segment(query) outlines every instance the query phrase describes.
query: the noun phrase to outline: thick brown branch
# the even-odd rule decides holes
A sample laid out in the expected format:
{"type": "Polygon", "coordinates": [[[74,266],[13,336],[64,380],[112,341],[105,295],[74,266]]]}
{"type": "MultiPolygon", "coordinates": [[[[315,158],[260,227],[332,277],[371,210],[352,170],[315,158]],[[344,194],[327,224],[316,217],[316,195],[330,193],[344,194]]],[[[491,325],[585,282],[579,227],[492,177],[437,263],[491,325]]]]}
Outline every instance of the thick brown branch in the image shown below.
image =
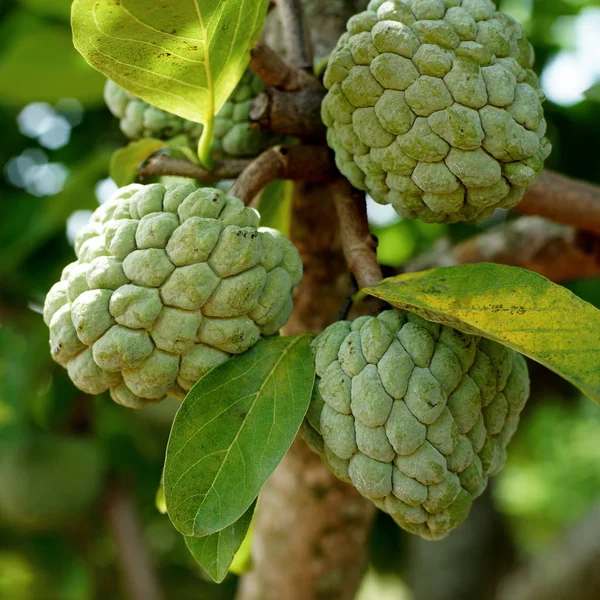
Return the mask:
{"type": "Polygon", "coordinates": [[[325,94],[325,90],[305,90],[297,92],[285,92],[272,88],[268,88],[253,100],[249,114],[250,121],[256,123],[260,128],[274,132],[281,135],[287,135],[301,138],[307,140],[325,140],[326,128],[322,121],[320,114],[321,102],[325,94]]]}
{"type": "MultiPolygon", "coordinates": [[[[373,505],[352,487],[337,479],[301,439],[297,439],[282,462],[262,490],[256,517],[253,550],[254,570],[242,578],[237,600],[353,600],[366,564],[366,540],[375,510],[373,505]]],[[[330,191],[327,185],[299,182],[294,187],[291,226],[292,238],[301,255],[304,266],[304,276],[295,293],[293,315],[283,331],[287,335],[320,331],[336,319],[336,314],[348,290],[348,274],[341,248],[341,242],[330,191]]]]}
{"type": "Polygon", "coordinates": [[[330,165],[329,150],[323,146],[274,146],[266,151],[249,164],[246,169],[242,172],[230,190],[230,194],[243,200],[246,204],[250,204],[253,200],[268,183],[276,179],[283,179],[300,181],[325,182],[331,179],[334,174],[327,165],[330,165]]]}
{"type": "Polygon", "coordinates": [[[340,226],[340,232],[344,255],[349,268],[354,275],[360,288],[372,286],[378,284],[382,277],[381,269],[377,261],[376,241],[369,231],[364,194],[356,191],[345,179],[339,178],[330,187],[340,226]]]}
{"type": "Polygon", "coordinates": [[[109,490],[106,502],[106,516],[108,527],[118,551],[118,556],[121,568],[128,590],[127,597],[131,600],[163,600],[163,595],[159,586],[158,579],[152,565],[145,540],[140,519],[131,496],[122,483],[115,482],[109,490]]]}
{"type": "Polygon", "coordinates": [[[272,49],[263,41],[260,41],[257,45],[251,52],[250,68],[260,79],[266,87],[272,87],[286,91],[296,91],[301,89],[310,88],[318,89],[319,84],[317,80],[301,69],[288,62],[272,49]]]}
{"type": "Polygon", "coordinates": [[[162,154],[158,154],[148,160],[146,164],[138,171],[138,175],[141,179],[151,176],[163,176],[168,175],[186,177],[207,181],[219,181],[229,179],[234,179],[249,165],[251,161],[244,159],[231,159],[223,161],[215,161],[214,169],[210,171],[183,158],[177,158],[162,154]]]}
{"type": "Polygon", "coordinates": [[[312,51],[310,40],[305,26],[303,6],[301,0],[276,0],[284,36],[287,57],[290,61],[301,69],[312,70],[312,64],[313,60],[312,51]]]}
{"type": "Polygon", "coordinates": [[[588,231],[600,234],[600,187],[596,185],[571,178],[551,171],[545,170],[537,181],[527,193],[520,205],[515,209],[526,214],[541,216],[556,222],[576,227],[588,231]]]}
{"type": "Polygon", "coordinates": [[[433,251],[414,260],[406,266],[406,271],[417,271],[434,267],[481,262],[491,262],[521,267],[538,273],[556,282],[563,282],[578,279],[600,276],[600,240],[590,235],[579,232],[571,228],[555,224],[539,217],[524,217],[510,223],[469,239],[453,247],[448,239],[441,240],[433,251]]]}

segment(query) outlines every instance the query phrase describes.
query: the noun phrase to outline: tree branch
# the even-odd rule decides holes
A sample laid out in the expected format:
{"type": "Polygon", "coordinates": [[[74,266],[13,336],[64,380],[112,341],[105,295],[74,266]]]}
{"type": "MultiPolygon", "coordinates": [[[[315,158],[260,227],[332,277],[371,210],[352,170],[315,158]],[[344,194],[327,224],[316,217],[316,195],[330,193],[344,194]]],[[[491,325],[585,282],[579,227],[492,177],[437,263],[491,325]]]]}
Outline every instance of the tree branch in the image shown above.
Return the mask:
{"type": "Polygon", "coordinates": [[[303,6],[301,0],[276,0],[284,36],[287,57],[293,63],[302,69],[308,70],[312,70],[313,62],[313,58],[311,45],[305,25],[303,6]]]}
{"type": "Polygon", "coordinates": [[[128,593],[127,597],[131,600],[163,600],[164,596],[161,591],[156,573],[153,568],[145,541],[141,523],[132,498],[122,483],[114,482],[109,490],[106,502],[106,516],[108,527],[118,550],[118,556],[122,572],[128,588],[128,593]]]}
{"type": "Polygon", "coordinates": [[[320,86],[319,82],[313,77],[303,70],[288,62],[284,59],[263,41],[259,41],[256,47],[251,51],[250,68],[256,74],[266,87],[273,87],[285,91],[296,91],[307,88],[311,88],[315,89],[320,86]]]}
{"type": "Polygon", "coordinates": [[[229,192],[233,196],[238,197],[248,205],[268,183],[276,179],[296,180],[316,182],[327,182],[333,175],[328,149],[323,146],[275,146],[270,148],[249,164],[245,170],[241,173],[229,192]]]}
{"type": "Polygon", "coordinates": [[[448,239],[440,240],[433,251],[417,258],[406,265],[405,270],[411,272],[437,267],[480,262],[491,262],[521,267],[538,273],[556,282],[600,276],[600,240],[593,236],[548,221],[540,217],[523,217],[519,219],[469,239],[453,247],[448,239]]]}
{"type": "Polygon", "coordinates": [[[514,210],[531,215],[538,215],[559,223],[576,227],[588,231],[600,234],[600,186],[574,179],[546,169],[535,183],[529,190],[522,201],[514,210]]]}
{"type": "Polygon", "coordinates": [[[344,255],[349,268],[354,275],[360,288],[368,287],[378,284],[382,278],[382,273],[377,260],[377,241],[370,233],[366,210],[366,204],[364,194],[357,191],[343,178],[338,178],[330,187],[339,222],[344,255]]]}
{"type": "Polygon", "coordinates": [[[219,181],[227,179],[235,179],[252,161],[244,159],[232,159],[221,161],[215,161],[214,169],[210,171],[183,158],[177,158],[163,154],[157,154],[149,159],[142,168],[138,170],[138,175],[141,179],[152,176],[164,176],[168,175],[175,176],[187,177],[204,181],[219,181]]]}
{"type": "Polygon", "coordinates": [[[325,141],[326,128],[322,121],[320,114],[321,103],[325,93],[325,88],[305,90],[294,92],[285,92],[272,88],[268,88],[253,100],[249,113],[249,119],[261,129],[269,130],[281,135],[288,135],[308,140],[325,141]]]}

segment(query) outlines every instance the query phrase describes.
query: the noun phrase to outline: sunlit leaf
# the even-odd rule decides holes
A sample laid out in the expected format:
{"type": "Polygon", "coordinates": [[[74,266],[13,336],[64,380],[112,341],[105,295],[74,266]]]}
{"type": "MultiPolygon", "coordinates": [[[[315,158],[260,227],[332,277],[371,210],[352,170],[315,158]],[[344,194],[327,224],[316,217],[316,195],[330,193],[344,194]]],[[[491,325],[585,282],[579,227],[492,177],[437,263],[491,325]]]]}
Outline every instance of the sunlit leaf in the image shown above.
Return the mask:
{"type": "Polygon", "coordinates": [[[154,138],[143,138],[143,139],[131,142],[126,146],[115,151],[111,159],[110,166],[110,176],[119,187],[124,186],[137,181],[137,173],[140,165],[157,151],[165,146],[165,142],[154,138]]]}
{"type": "Polygon", "coordinates": [[[406,274],[385,280],[378,286],[363,290],[399,308],[413,311],[432,321],[449,325],[469,333],[479,334],[508,346],[544,365],[568,380],[600,405],[600,310],[582,300],[564,288],[535,273],[519,268],[493,264],[483,263],[435,269],[422,272],[406,274]]]}
{"type": "Polygon", "coordinates": [[[184,535],[201,536],[220,531],[240,518],[256,498],[261,488],[286,453],[299,429],[309,404],[314,378],[314,370],[308,335],[293,337],[274,337],[261,340],[248,352],[234,357],[212,370],[197,383],[188,394],[175,417],[167,449],[164,478],[167,509],[174,526],[184,535]]]}
{"type": "Polygon", "coordinates": [[[214,114],[219,111],[241,77],[249,61],[249,52],[258,40],[266,14],[268,0],[186,0],[158,3],[141,0],[75,0],[72,9],[72,22],[75,46],[90,64],[125,89],[153,105],[187,119],[205,124],[200,144],[205,158],[209,155],[214,114]]]}
{"type": "Polygon", "coordinates": [[[226,576],[237,552],[245,538],[249,528],[255,508],[255,501],[242,516],[232,524],[213,534],[202,537],[185,536],[186,545],[196,560],[216,583],[222,582],[226,576]]]}

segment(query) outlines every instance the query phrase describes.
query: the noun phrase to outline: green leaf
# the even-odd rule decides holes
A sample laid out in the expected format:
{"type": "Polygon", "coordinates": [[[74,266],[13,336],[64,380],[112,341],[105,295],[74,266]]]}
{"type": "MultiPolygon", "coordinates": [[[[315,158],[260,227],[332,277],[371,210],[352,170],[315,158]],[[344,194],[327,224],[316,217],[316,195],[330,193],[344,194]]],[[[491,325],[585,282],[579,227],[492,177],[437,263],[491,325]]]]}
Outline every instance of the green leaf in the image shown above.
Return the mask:
{"type": "Polygon", "coordinates": [[[245,538],[249,528],[255,508],[257,502],[253,502],[246,512],[236,522],[213,534],[202,537],[184,536],[187,547],[196,560],[216,583],[221,583],[225,578],[237,552],[245,538]]]}
{"type": "Polygon", "coordinates": [[[163,141],[153,138],[144,138],[137,141],[130,142],[128,145],[115,151],[111,157],[110,168],[110,176],[115,182],[120,187],[133,183],[137,180],[138,169],[140,165],[157,151],[167,145],[163,141]]]}
{"type": "Polygon", "coordinates": [[[258,209],[261,215],[261,226],[276,229],[285,235],[289,237],[290,232],[293,186],[293,183],[289,181],[275,180],[267,185],[261,193],[259,201],[258,209]]]}
{"type": "Polygon", "coordinates": [[[308,335],[292,337],[272,337],[261,340],[248,352],[234,357],[212,370],[195,385],[185,398],[174,420],[167,448],[164,479],[167,511],[176,529],[184,535],[201,536],[220,531],[240,518],[256,498],[263,485],[282,459],[296,436],[308,407],[314,381],[314,370],[308,335]]]}
{"type": "Polygon", "coordinates": [[[47,25],[25,14],[18,13],[13,17],[5,19],[0,30],[4,44],[0,53],[0,97],[3,103],[7,103],[20,108],[27,103],[43,101],[54,103],[62,98],[74,97],[87,106],[97,106],[103,104],[103,91],[105,80],[100,74],[90,70],[82,59],[73,48],[71,36],[67,26],[47,25]]]}
{"type": "Polygon", "coordinates": [[[593,85],[584,92],[584,96],[588,99],[596,102],[600,102],[600,81],[593,85]]]}
{"type": "Polygon", "coordinates": [[[478,334],[506,345],[540,363],[565,378],[600,405],[600,310],[582,300],[564,288],[535,273],[519,268],[485,263],[427,270],[423,272],[406,274],[385,280],[377,286],[363,290],[399,308],[411,311],[433,321],[449,325],[468,333],[478,334]]]}
{"type": "Polygon", "coordinates": [[[91,65],[125,89],[153,105],[187,119],[205,124],[199,147],[204,163],[210,153],[213,119],[235,87],[249,62],[249,53],[259,39],[268,6],[268,0],[182,0],[178,2],[150,2],[144,0],[74,0],[72,10],[72,23],[75,47],[91,65]]]}

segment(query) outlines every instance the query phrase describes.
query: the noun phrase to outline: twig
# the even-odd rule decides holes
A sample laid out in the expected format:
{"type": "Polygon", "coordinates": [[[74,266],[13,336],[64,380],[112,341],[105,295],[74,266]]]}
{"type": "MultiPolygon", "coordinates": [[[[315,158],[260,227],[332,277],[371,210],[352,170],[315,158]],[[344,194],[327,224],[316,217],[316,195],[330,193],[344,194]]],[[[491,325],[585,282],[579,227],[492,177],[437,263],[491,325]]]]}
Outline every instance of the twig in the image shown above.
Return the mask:
{"type": "Polygon", "coordinates": [[[453,247],[448,239],[440,240],[434,250],[413,260],[406,265],[405,270],[411,272],[435,267],[480,262],[491,262],[521,267],[538,273],[556,282],[561,282],[592,277],[600,275],[600,240],[589,234],[550,222],[540,217],[523,217],[512,222],[471,238],[453,247]]]}
{"type": "Polygon", "coordinates": [[[571,178],[545,169],[541,176],[528,192],[516,210],[527,214],[545,217],[553,221],[595,233],[600,234],[600,187],[596,185],[571,178]]]}
{"type": "Polygon", "coordinates": [[[329,150],[323,146],[274,146],[266,151],[249,164],[236,180],[229,193],[249,204],[268,183],[276,179],[296,180],[318,182],[327,182],[332,178],[333,174],[329,157],[329,150]]]}
{"type": "Polygon", "coordinates": [[[382,272],[377,260],[376,248],[377,243],[374,237],[370,234],[366,210],[366,204],[364,194],[357,191],[344,179],[340,178],[330,185],[340,226],[340,231],[344,255],[349,268],[354,275],[360,288],[376,285],[382,278],[382,272]]]}
{"type": "Polygon", "coordinates": [[[118,549],[118,555],[121,567],[128,589],[127,597],[131,600],[163,600],[164,597],[160,589],[157,576],[153,568],[144,537],[141,523],[132,498],[122,483],[115,482],[109,490],[106,505],[106,515],[108,526],[114,541],[118,549]]]}
{"type": "Polygon", "coordinates": [[[312,70],[312,64],[313,60],[311,44],[309,36],[305,26],[303,7],[301,0],[276,0],[280,19],[283,31],[287,57],[293,63],[299,67],[306,70],[312,70]]]}
{"type": "Polygon", "coordinates": [[[209,171],[198,165],[194,164],[183,158],[177,158],[162,154],[157,154],[148,160],[144,166],[138,171],[138,175],[141,179],[151,176],[161,176],[170,175],[193,178],[205,181],[220,181],[226,179],[234,179],[250,164],[251,160],[241,159],[231,159],[223,161],[215,161],[215,166],[213,170],[209,171]]]}
{"type": "Polygon", "coordinates": [[[250,68],[260,79],[266,87],[274,87],[281,90],[288,91],[295,91],[311,87],[317,89],[320,85],[318,81],[310,75],[301,69],[286,61],[263,41],[259,41],[257,45],[251,52],[250,68]]]}
{"type": "Polygon", "coordinates": [[[321,141],[325,139],[326,128],[322,121],[320,114],[321,103],[325,93],[324,87],[319,91],[313,89],[294,92],[285,92],[272,88],[268,88],[253,100],[249,113],[250,121],[256,123],[260,129],[268,130],[281,135],[293,136],[307,140],[321,141]]]}

